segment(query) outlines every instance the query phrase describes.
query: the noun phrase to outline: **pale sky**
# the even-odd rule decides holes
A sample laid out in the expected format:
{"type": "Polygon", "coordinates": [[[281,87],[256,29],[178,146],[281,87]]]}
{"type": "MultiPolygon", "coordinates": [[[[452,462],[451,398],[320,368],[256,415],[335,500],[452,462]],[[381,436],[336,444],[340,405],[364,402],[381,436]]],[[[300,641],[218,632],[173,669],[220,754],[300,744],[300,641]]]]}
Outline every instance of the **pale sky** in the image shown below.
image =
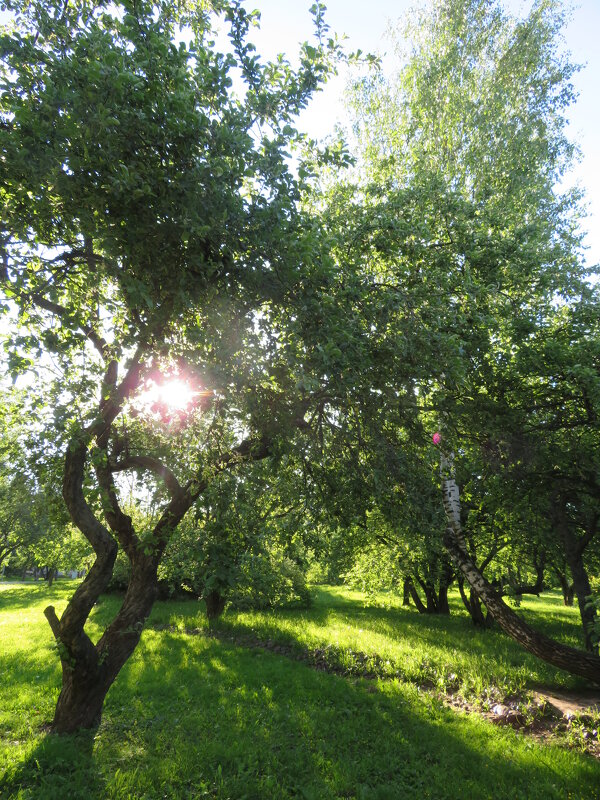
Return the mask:
{"type": "MultiPolygon", "coordinates": [[[[570,51],[575,62],[586,66],[575,77],[574,82],[579,95],[577,102],[569,111],[571,137],[579,144],[582,152],[581,162],[574,168],[569,184],[578,183],[585,189],[588,207],[588,217],[584,224],[588,249],[586,259],[589,265],[600,265],[600,0],[579,0],[572,13],[572,20],[564,32],[566,49],[570,51]]],[[[371,0],[367,3],[357,0],[324,0],[327,7],[326,19],[333,33],[348,35],[347,46],[350,51],[358,49],[384,56],[383,67],[386,72],[393,70],[395,62],[391,45],[385,34],[390,22],[395,22],[415,4],[414,0],[371,0]]],[[[292,57],[297,51],[298,43],[311,37],[312,31],[309,9],[313,0],[247,0],[246,9],[257,8],[261,13],[261,30],[251,32],[260,54],[267,57],[282,51],[292,57]]],[[[340,75],[317,97],[303,117],[303,126],[309,134],[318,137],[331,132],[335,123],[344,120],[343,93],[348,76],[340,75]]],[[[533,0],[505,0],[505,8],[515,13],[527,13],[533,0]]]]}

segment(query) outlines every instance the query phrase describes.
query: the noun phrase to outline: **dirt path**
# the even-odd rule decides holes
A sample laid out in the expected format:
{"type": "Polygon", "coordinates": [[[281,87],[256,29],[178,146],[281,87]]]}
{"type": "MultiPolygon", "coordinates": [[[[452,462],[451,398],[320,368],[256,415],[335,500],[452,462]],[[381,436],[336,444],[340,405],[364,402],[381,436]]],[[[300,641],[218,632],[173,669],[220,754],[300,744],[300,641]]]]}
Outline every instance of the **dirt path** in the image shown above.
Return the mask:
{"type": "Polygon", "coordinates": [[[546,690],[541,690],[534,693],[534,697],[539,701],[548,703],[555,711],[566,719],[570,719],[576,716],[587,715],[600,715],[600,690],[580,691],[575,691],[570,693],[546,690]]]}

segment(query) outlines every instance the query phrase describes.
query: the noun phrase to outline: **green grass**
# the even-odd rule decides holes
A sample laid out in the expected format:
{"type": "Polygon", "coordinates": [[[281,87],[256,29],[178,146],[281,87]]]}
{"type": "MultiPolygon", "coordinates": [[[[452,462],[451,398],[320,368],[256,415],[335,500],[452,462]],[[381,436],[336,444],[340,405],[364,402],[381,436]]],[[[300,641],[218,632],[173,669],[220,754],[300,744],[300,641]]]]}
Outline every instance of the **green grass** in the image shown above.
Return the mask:
{"type": "MultiPolygon", "coordinates": [[[[253,634],[262,639],[311,648],[333,646],[343,657],[346,650],[350,659],[355,651],[376,654],[389,662],[389,673],[416,683],[432,683],[442,689],[449,683],[458,683],[461,692],[468,697],[483,697],[495,688],[504,694],[546,686],[556,688],[573,689],[585,685],[582,681],[548,665],[526,652],[497,628],[480,630],[473,626],[457,593],[450,598],[451,617],[418,615],[413,607],[402,607],[400,598],[389,594],[379,594],[370,606],[362,593],[342,587],[315,587],[313,607],[307,611],[282,609],[275,614],[268,612],[228,612],[219,623],[219,629],[236,634],[253,634]]],[[[524,598],[519,612],[525,619],[547,635],[576,647],[583,647],[577,608],[565,608],[560,592],[548,592],[541,598],[524,598]]],[[[206,627],[203,609],[196,604],[158,604],[150,621],[181,627],[206,627]]]]}
{"type": "MultiPolygon", "coordinates": [[[[198,603],[158,603],[138,648],[108,694],[102,725],[96,733],[69,737],[44,736],[40,725],[51,718],[58,691],[60,671],[48,626],[41,612],[49,601],[63,608],[73,584],[60,582],[51,588],[0,584],[0,777],[0,798],[51,800],[227,798],[381,799],[394,798],[496,798],[500,799],[600,798],[600,764],[589,757],[551,745],[543,745],[522,735],[452,711],[414,685],[394,680],[375,682],[329,675],[270,652],[239,647],[221,640],[151,627],[167,624],[182,628],[206,627],[198,603]]],[[[334,641],[341,648],[380,653],[417,676],[424,661],[459,671],[466,685],[492,685],[502,678],[568,685],[570,681],[530,659],[497,632],[476,633],[462,616],[432,621],[388,601],[389,607],[364,607],[360,593],[320,587],[313,610],[226,614],[219,628],[230,633],[248,633],[311,647],[334,641]]],[[[551,614],[546,625],[569,640],[577,636],[572,609],[563,609],[551,598],[541,601],[551,614]]],[[[118,605],[118,598],[108,597],[94,611],[89,627],[93,638],[118,605]]],[[[536,601],[525,606],[526,615],[537,617],[536,601]]]]}

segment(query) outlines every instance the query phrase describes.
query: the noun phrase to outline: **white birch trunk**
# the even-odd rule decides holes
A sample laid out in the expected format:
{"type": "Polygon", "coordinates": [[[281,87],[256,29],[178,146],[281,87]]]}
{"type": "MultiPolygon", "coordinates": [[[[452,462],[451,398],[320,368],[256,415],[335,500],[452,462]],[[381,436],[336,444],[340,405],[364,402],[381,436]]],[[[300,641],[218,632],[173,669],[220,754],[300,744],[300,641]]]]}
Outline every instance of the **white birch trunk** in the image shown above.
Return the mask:
{"type": "Polygon", "coordinates": [[[441,481],[443,502],[448,525],[444,539],[444,543],[451,557],[466,579],[485,605],[492,616],[504,631],[530,652],[550,664],[600,684],[600,657],[562,644],[536,631],[519,617],[503,600],[487,581],[469,556],[463,534],[460,515],[460,491],[455,479],[454,468],[454,454],[441,453],[440,464],[441,481]]]}

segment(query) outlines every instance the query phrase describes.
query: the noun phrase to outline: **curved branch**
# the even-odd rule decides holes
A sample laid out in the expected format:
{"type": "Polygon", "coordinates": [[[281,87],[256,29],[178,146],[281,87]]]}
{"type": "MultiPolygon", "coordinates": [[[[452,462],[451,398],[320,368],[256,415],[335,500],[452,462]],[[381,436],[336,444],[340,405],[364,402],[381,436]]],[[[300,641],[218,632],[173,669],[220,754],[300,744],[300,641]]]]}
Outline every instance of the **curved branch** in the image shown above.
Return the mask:
{"type": "Polygon", "coordinates": [[[65,461],[63,484],[63,498],[73,522],[91,544],[96,554],[96,560],[86,577],[76,590],[60,620],[61,641],[72,648],[75,642],[85,636],[83,628],[91,610],[99,595],[106,587],[110,579],[117,552],[117,543],[95,516],[86,501],[83,489],[85,463],[87,451],[87,442],[83,439],[72,441],[68,446],[65,461]]]}
{"type": "MultiPolygon", "coordinates": [[[[118,374],[118,363],[114,358],[109,361],[103,378],[98,417],[83,432],[81,437],[82,455],[81,468],[77,478],[79,486],[75,487],[84,503],[83,488],[83,472],[88,444],[95,439],[98,446],[105,460],[104,464],[96,464],[95,468],[99,485],[103,492],[102,499],[106,519],[121,545],[130,558],[134,557],[138,541],[130,517],[121,511],[108,460],[107,449],[113,422],[122,410],[123,403],[139,384],[143,368],[141,362],[143,348],[140,344],[129,363],[127,371],[120,384],[117,384],[118,374]]],[[[75,518],[75,523],[89,540],[88,533],[75,518]]],[[[116,549],[116,544],[104,526],[101,526],[113,543],[116,549]]],[[[82,518],[81,522],[85,526],[86,520],[82,518]]],[[[88,507],[89,515],[93,516],[88,507]]],[[[97,525],[101,525],[94,519],[97,525]]]]}
{"type": "MultiPolygon", "coordinates": [[[[154,529],[154,535],[156,544],[153,556],[157,564],[168,542],[173,531],[197,499],[207,488],[210,479],[199,476],[196,480],[190,481],[184,487],[180,487],[180,492],[174,495],[164,510],[154,529]]],[[[271,455],[272,441],[266,437],[259,439],[249,437],[236,447],[219,457],[214,465],[212,474],[214,475],[239,464],[263,459],[271,455]]]]}
{"type": "Polygon", "coordinates": [[[109,362],[102,384],[102,397],[100,403],[100,416],[92,424],[88,430],[89,435],[96,438],[100,447],[106,449],[112,424],[120,413],[124,402],[138,386],[142,375],[143,366],[140,361],[145,348],[140,344],[129,362],[128,370],[120,383],[117,386],[118,364],[114,359],[109,362]]]}
{"type": "Polygon", "coordinates": [[[107,552],[115,542],[106,527],[96,518],[87,502],[83,491],[84,469],[87,452],[86,440],[78,440],[70,443],[66,452],[63,482],[63,497],[68,511],[74,523],[88,540],[97,554],[107,552]]]}
{"type": "Polygon", "coordinates": [[[132,518],[121,509],[110,466],[108,466],[108,456],[105,449],[103,452],[104,464],[95,464],[95,471],[101,491],[101,500],[105,517],[112,530],[129,559],[133,563],[138,552],[139,541],[134,528],[132,518]]]}
{"type": "Polygon", "coordinates": [[[158,459],[151,456],[137,455],[139,456],[132,455],[111,466],[110,469],[112,473],[125,471],[131,469],[138,469],[147,470],[163,480],[168,490],[172,496],[177,496],[184,491],[173,472],[158,459]]]}
{"type": "MultiPolygon", "coordinates": [[[[91,325],[80,324],[79,327],[105,361],[109,360],[110,356],[110,349],[108,344],[104,338],[98,334],[91,325]]],[[[71,315],[69,310],[64,306],[49,300],[38,294],[33,294],[28,297],[36,306],[50,312],[62,319],[71,315]]]]}
{"type": "MultiPolygon", "coordinates": [[[[272,440],[266,436],[259,439],[249,437],[228,452],[221,455],[217,458],[212,468],[211,474],[215,475],[231,467],[244,463],[262,460],[270,455],[273,444],[272,440]]],[[[190,492],[194,502],[206,488],[208,481],[199,475],[196,480],[189,481],[183,489],[184,492],[190,492]]]]}

